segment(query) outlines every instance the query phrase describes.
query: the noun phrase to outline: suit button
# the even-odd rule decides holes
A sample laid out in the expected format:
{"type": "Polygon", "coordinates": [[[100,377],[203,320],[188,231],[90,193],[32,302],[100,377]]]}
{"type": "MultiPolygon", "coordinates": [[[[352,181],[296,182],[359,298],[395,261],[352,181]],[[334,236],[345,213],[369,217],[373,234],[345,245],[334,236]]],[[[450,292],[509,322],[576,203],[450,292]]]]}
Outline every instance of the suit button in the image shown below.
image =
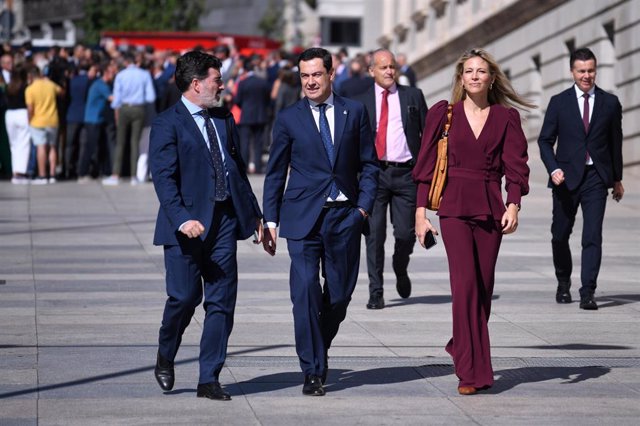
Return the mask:
{"type": "Polygon", "coordinates": [[[325,198],[328,198],[329,194],[327,193],[323,194],[324,199],[325,198]]]}

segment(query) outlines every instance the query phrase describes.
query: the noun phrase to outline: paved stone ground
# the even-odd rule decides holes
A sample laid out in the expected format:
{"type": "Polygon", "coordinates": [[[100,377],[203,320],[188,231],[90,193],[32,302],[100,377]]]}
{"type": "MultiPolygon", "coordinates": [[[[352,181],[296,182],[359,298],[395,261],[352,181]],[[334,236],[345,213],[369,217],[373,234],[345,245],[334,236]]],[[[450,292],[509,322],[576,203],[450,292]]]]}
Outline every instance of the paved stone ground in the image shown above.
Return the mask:
{"type": "MultiPolygon", "coordinates": [[[[597,299],[601,309],[596,312],[580,311],[577,304],[559,305],[554,302],[555,283],[550,254],[550,195],[536,153],[532,153],[532,192],[524,201],[519,232],[504,239],[499,261],[491,329],[496,386],[473,397],[458,396],[451,361],[443,349],[451,330],[448,272],[442,243],[427,252],[417,247],[409,267],[414,286],[411,299],[398,299],[391,276],[386,286],[387,308],[379,312],[364,309],[368,296],[365,262],[362,256],[360,279],[349,312],[331,351],[328,395],[320,399],[301,396],[301,375],[295,354],[288,284],[288,257],[282,243],[280,253],[273,259],[248,241],[239,243],[240,282],[235,328],[231,337],[228,362],[220,378],[234,399],[224,403],[195,398],[198,346],[202,323],[201,308],[187,330],[177,361],[176,390],[163,395],[152,374],[164,297],[162,250],[151,245],[157,202],[151,185],[104,187],[97,183],[84,184],[68,183],[37,187],[0,184],[0,425],[183,424],[263,425],[444,424],[514,425],[519,424],[636,425],[640,416],[640,266],[639,196],[640,170],[625,169],[626,196],[621,204],[609,203],[605,224],[604,255],[597,299]]],[[[251,177],[256,193],[262,193],[262,177],[251,177]]],[[[572,245],[579,254],[580,219],[572,245]]]]}

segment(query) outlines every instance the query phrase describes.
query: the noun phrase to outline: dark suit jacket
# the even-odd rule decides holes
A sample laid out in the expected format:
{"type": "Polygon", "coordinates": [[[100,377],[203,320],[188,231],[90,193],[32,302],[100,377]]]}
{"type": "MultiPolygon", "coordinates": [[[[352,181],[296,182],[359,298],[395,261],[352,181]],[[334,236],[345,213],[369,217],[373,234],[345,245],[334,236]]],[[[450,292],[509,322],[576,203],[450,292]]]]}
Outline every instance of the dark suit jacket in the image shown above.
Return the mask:
{"type": "Polygon", "coordinates": [[[340,87],[340,96],[350,98],[354,98],[369,89],[369,88],[374,82],[373,78],[369,76],[354,75],[345,80],[340,87]]]}
{"type": "Polygon", "coordinates": [[[364,106],[358,102],[334,95],[335,118],[334,131],[335,163],[332,169],[306,97],[279,112],[273,128],[273,138],[264,186],[263,206],[265,221],[280,223],[280,236],[291,239],[302,239],[307,236],[316,222],[327,199],[332,179],[354,205],[370,212],[376,195],[378,168],[370,126],[364,106]],[[285,183],[289,172],[288,183],[285,192],[285,183]]]}
{"type": "MultiPolygon", "coordinates": [[[[185,105],[180,101],[156,117],[151,128],[149,158],[153,182],[160,204],[156,225],[154,239],[154,245],[177,245],[186,239],[178,230],[179,226],[189,220],[199,220],[205,228],[205,233],[201,237],[203,241],[211,227],[215,204],[213,196],[215,189],[215,176],[211,154],[202,134],[185,105]]],[[[238,220],[237,239],[245,239],[252,235],[256,225],[256,220],[262,217],[260,209],[245,172],[246,168],[240,159],[237,131],[230,113],[225,108],[212,108],[210,112],[225,150],[225,165],[231,197],[238,220]]]]}
{"type": "Polygon", "coordinates": [[[234,101],[236,105],[241,108],[241,112],[240,119],[238,124],[242,125],[249,124],[265,124],[268,120],[269,115],[268,110],[270,103],[270,91],[269,84],[266,79],[253,75],[249,76],[238,83],[238,90],[234,101]]]}
{"type": "MultiPolygon", "coordinates": [[[[466,118],[463,102],[454,103],[451,127],[449,131],[447,181],[438,215],[454,217],[492,217],[499,221],[505,211],[505,204],[502,200],[501,181],[504,175],[507,195],[506,203],[520,204],[522,196],[529,192],[528,180],[529,174],[527,149],[528,145],[522,129],[519,113],[515,108],[506,108],[501,105],[492,105],[487,120],[477,140],[466,118]]],[[[425,208],[437,157],[437,146],[446,118],[448,101],[438,101],[429,111],[424,133],[424,140],[417,163],[413,171],[414,180],[418,183],[417,198],[417,205],[425,208]]]]}
{"type": "MultiPolygon", "coordinates": [[[[414,159],[417,159],[421,144],[422,136],[427,110],[427,106],[421,90],[401,85],[397,85],[398,93],[400,101],[401,115],[404,131],[410,151],[414,159]]],[[[376,109],[374,85],[371,85],[367,91],[353,98],[363,103],[367,109],[371,126],[374,141],[375,141],[377,128],[376,113],[376,109]]]]}
{"type": "MultiPolygon", "coordinates": [[[[596,86],[594,103],[588,133],[585,133],[574,86],[552,97],[548,106],[538,141],[541,157],[549,174],[557,169],[562,169],[565,175],[565,182],[569,191],[577,188],[581,181],[585,170],[585,163],[587,150],[599,175],[607,187],[613,187],[613,183],[622,180],[622,147],[621,106],[616,96],[608,93],[596,86]],[[555,153],[553,148],[557,140],[557,146],[555,153]]],[[[550,179],[549,187],[553,186],[550,179]]]]}

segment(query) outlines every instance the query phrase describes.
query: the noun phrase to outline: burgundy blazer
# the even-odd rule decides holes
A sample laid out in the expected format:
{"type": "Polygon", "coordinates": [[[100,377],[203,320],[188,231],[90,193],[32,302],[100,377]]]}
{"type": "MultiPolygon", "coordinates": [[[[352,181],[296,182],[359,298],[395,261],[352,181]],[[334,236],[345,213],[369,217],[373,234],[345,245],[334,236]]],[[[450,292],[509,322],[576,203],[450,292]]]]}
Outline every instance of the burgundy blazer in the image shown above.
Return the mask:
{"type": "MultiPolygon", "coordinates": [[[[491,105],[487,120],[477,140],[474,135],[464,112],[463,101],[453,105],[452,121],[448,142],[448,161],[447,180],[438,216],[467,217],[488,216],[500,221],[505,211],[505,204],[512,203],[520,205],[521,197],[528,193],[529,168],[527,164],[527,141],[523,132],[518,110],[497,104],[491,105]],[[503,175],[505,177],[506,203],[502,202],[501,184],[503,175]]],[[[413,170],[413,177],[417,185],[417,206],[425,207],[437,156],[437,143],[440,138],[446,118],[447,101],[440,101],[428,110],[422,144],[417,163],[413,170]]]]}

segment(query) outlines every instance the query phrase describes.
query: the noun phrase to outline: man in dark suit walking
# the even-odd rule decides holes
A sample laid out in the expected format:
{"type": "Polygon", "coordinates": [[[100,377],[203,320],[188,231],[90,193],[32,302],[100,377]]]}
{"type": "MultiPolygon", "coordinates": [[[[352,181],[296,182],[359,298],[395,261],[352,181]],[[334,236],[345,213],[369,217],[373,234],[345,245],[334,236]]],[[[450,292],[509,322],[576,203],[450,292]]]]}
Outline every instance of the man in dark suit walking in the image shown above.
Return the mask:
{"type": "Polygon", "coordinates": [[[244,61],[244,67],[247,73],[246,77],[238,82],[238,90],[233,102],[241,108],[239,124],[241,139],[241,153],[243,160],[247,163],[250,172],[263,173],[262,155],[264,146],[266,125],[269,119],[270,89],[268,81],[255,73],[253,60],[250,58],[244,61]]]}
{"type": "Polygon", "coordinates": [[[621,106],[617,97],[604,91],[595,85],[597,60],[592,51],[582,47],[570,55],[570,68],[575,84],[570,88],[552,97],[547,109],[538,142],[542,159],[550,176],[549,185],[553,193],[552,249],[555,271],[558,282],[556,297],[557,303],[571,303],[570,287],[571,283],[572,262],[569,240],[579,205],[582,209],[583,217],[580,304],[581,309],[598,310],[594,297],[602,254],[602,229],[608,189],[613,187],[613,199],[620,202],[624,193],[622,182],[622,149],[621,106]]]}
{"type": "Polygon", "coordinates": [[[245,173],[245,166],[239,155],[238,136],[232,116],[226,109],[216,108],[223,86],[221,78],[219,58],[197,51],[187,53],[178,59],[175,76],[176,84],[182,93],[181,100],[158,116],[153,123],[150,138],[150,162],[154,186],[160,203],[153,244],[164,246],[167,299],[159,335],[159,347],[155,372],[156,379],[163,390],[171,390],[174,384],[174,362],[183,334],[200,302],[204,299],[205,315],[201,340],[199,362],[200,370],[196,396],[219,400],[230,400],[230,395],[221,388],[218,377],[225,361],[228,339],[232,329],[237,290],[237,239],[247,239],[256,230],[258,243],[262,237],[261,212],[245,173]]]}
{"type": "Polygon", "coordinates": [[[370,297],[366,307],[370,309],[382,309],[385,305],[383,294],[384,246],[386,238],[387,208],[391,207],[391,219],[394,229],[395,244],[392,264],[396,277],[396,288],[402,299],[411,295],[411,283],[407,270],[409,261],[415,242],[415,233],[416,187],[411,174],[420,149],[427,107],[421,90],[396,84],[397,68],[393,53],[381,48],[373,53],[369,71],[375,82],[366,92],[354,98],[364,103],[367,109],[381,167],[376,198],[370,220],[371,228],[370,233],[366,238],[370,297]]]}
{"type": "Polygon", "coordinates": [[[267,230],[263,244],[268,254],[275,255],[277,236],[276,225],[280,225],[280,235],[286,239],[291,260],[290,275],[290,289],[293,309],[296,349],[305,379],[302,391],[305,395],[323,396],[328,366],[327,352],[345,316],[357,279],[359,267],[361,234],[375,198],[378,170],[367,114],[363,104],[332,94],[331,87],[334,72],[329,51],[321,48],[310,48],[299,56],[299,71],[305,98],[279,112],[274,125],[273,138],[264,186],[263,205],[267,230]],[[320,285],[320,272],[324,278],[324,286],[320,285]]]}

